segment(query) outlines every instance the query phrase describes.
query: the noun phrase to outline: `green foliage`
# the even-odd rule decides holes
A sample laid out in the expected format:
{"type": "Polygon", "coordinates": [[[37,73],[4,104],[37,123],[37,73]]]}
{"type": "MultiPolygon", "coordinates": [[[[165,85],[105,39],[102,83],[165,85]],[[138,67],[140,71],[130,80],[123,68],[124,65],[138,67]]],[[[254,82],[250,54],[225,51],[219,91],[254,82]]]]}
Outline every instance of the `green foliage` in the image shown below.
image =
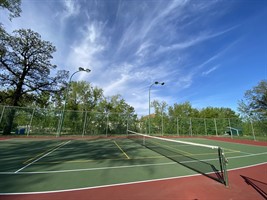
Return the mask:
{"type": "Polygon", "coordinates": [[[199,111],[199,117],[204,118],[237,118],[239,117],[238,114],[234,113],[236,112],[229,108],[222,108],[212,107],[208,107],[206,108],[205,108],[199,111]]]}
{"type": "Polygon", "coordinates": [[[198,117],[199,113],[199,111],[191,106],[190,102],[184,102],[186,103],[179,104],[175,103],[173,106],[169,107],[169,115],[173,117],[198,117]]]}
{"type": "Polygon", "coordinates": [[[264,81],[259,82],[259,84],[251,89],[252,90],[247,90],[244,95],[244,99],[239,102],[239,106],[238,109],[241,113],[244,118],[247,118],[257,120],[265,118],[267,118],[267,82],[266,80],[262,80],[264,81]]]}
{"type": "MultiPolygon", "coordinates": [[[[65,71],[58,71],[55,77],[50,75],[52,70],[53,70],[57,67],[51,63],[52,55],[56,50],[56,49],[50,42],[41,40],[41,36],[37,33],[29,29],[21,29],[13,32],[13,35],[9,35],[8,33],[4,32],[0,34],[0,44],[1,48],[0,57],[0,81],[2,84],[1,93],[3,101],[2,103],[8,103],[13,106],[24,105],[28,105],[33,102],[43,104],[47,103],[48,98],[60,90],[63,83],[64,85],[69,74],[65,71]]],[[[4,132],[8,134],[11,131],[12,123],[15,113],[11,112],[6,128],[4,132]]]]}
{"type": "Polygon", "coordinates": [[[41,40],[41,36],[37,33],[29,29],[21,29],[13,32],[14,35],[5,34],[1,35],[0,41],[5,50],[0,56],[0,80],[2,84],[2,92],[5,91],[7,96],[11,101],[10,105],[16,106],[19,105],[25,105],[25,102],[43,101],[43,95],[50,93],[50,96],[60,90],[60,84],[64,84],[68,74],[66,71],[58,71],[55,77],[51,77],[51,70],[53,70],[57,67],[51,63],[52,55],[56,50],[54,46],[50,42],[41,40]]]}
{"type": "Polygon", "coordinates": [[[21,12],[21,7],[20,9],[21,4],[21,0],[0,0],[0,7],[4,9],[7,9],[9,12],[9,18],[11,19],[15,17],[19,17],[21,12]]]}
{"type": "Polygon", "coordinates": [[[163,112],[167,109],[167,104],[164,102],[153,101],[152,105],[155,110],[155,114],[151,115],[148,121],[148,116],[142,117],[140,125],[142,132],[147,132],[148,126],[150,120],[150,127],[151,133],[156,134],[181,134],[190,135],[197,134],[204,135],[210,134],[215,135],[220,134],[224,134],[226,127],[232,126],[240,128],[241,126],[241,121],[238,114],[236,114],[233,110],[229,108],[225,108],[209,107],[199,110],[195,108],[188,102],[173,105],[168,107],[168,113],[163,112]],[[229,120],[231,119],[232,123],[229,120]]]}
{"type": "Polygon", "coordinates": [[[66,109],[73,110],[83,110],[94,111],[97,106],[103,99],[103,90],[99,88],[95,87],[92,87],[91,84],[84,81],[80,81],[82,82],[71,82],[68,92],[67,97],[67,104],[66,109]]]}
{"type": "Polygon", "coordinates": [[[98,109],[99,112],[103,112],[107,113],[111,112],[125,114],[133,114],[134,112],[134,108],[126,103],[126,101],[118,94],[113,96],[104,98],[99,104],[98,109]]]}

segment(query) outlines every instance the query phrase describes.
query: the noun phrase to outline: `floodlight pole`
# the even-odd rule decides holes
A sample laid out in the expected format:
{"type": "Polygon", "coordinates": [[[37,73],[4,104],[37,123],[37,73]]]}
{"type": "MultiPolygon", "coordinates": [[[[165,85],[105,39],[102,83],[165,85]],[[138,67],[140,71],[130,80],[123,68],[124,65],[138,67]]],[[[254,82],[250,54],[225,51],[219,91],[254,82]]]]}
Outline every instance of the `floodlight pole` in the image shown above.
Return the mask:
{"type": "Polygon", "coordinates": [[[76,73],[81,72],[86,72],[88,73],[92,71],[89,69],[84,69],[83,67],[79,67],[78,70],[73,73],[70,78],[67,86],[65,95],[63,109],[61,117],[61,119],[58,132],[57,137],[61,136],[61,133],[64,121],[65,112],[67,99],[68,99],[68,96],[70,85],[72,78],[76,73]]]}
{"type": "Polygon", "coordinates": [[[149,129],[148,133],[150,136],[150,91],[153,85],[159,85],[157,84],[161,85],[164,85],[166,83],[162,82],[155,81],[155,82],[150,85],[149,90],[149,108],[148,123],[148,127],[149,129]]]}

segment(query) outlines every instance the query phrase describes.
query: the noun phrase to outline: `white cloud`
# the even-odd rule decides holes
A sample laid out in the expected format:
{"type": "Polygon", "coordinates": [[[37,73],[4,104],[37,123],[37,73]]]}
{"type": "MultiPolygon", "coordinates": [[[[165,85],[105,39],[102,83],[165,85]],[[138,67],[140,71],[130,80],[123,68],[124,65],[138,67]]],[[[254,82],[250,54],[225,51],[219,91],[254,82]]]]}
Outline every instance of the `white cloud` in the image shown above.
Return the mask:
{"type": "Polygon", "coordinates": [[[71,66],[79,66],[88,67],[92,69],[93,70],[95,70],[99,62],[96,58],[96,55],[100,54],[101,52],[105,50],[107,43],[106,45],[103,39],[104,38],[101,38],[103,30],[103,26],[101,23],[93,22],[95,23],[87,24],[84,29],[81,29],[80,34],[78,38],[71,46],[71,47],[67,61],[71,66]]]}
{"type": "Polygon", "coordinates": [[[160,46],[160,47],[157,52],[158,53],[164,53],[168,51],[181,50],[194,46],[200,43],[213,38],[217,37],[226,33],[232,30],[237,27],[230,27],[232,28],[225,29],[225,30],[213,33],[202,33],[197,36],[194,35],[190,38],[185,41],[183,41],[179,43],[173,44],[169,46],[160,46]]]}
{"type": "Polygon", "coordinates": [[[78,2],[75,0],[64,0],[63,2],[64,10],[62,14],[62,19],[63,21],[70,17],[75,16],[77,16],[78,15],[80,11],[80,7],[79,2],[78,2]]]}
{"type": "Polygon", "coordinates": [[[148,54],[149,48],[150,47],[153,45],[148,41],[144,41],[146,42],[141,43],[135,54],[136,54],[136,56],[140,57],[144,57],[148,54]]]}
{"type": "Polygon", "coordinates": [[[219,65],[215,66],[211,68],[206,71],[202,72],[202,75],[205,76],[209,75],[209,74],[218,69],[219,66],[217,66],[219,65]]]}

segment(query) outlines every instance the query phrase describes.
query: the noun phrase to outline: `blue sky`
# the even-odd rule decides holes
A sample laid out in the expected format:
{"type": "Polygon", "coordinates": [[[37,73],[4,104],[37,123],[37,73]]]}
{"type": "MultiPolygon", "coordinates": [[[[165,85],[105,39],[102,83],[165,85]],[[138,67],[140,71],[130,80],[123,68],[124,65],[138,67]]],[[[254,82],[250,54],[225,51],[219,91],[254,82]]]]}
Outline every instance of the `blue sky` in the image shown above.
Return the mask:
{"type": "Polygon", "coordinates": [[[165,101],[169,105],[190,101],[193,107],[201,109],[208,106],[219,107],[227,107],[237,110],[238,101],[242,99],[245,92],[267,77],[267,0],[261,0],[191,0],[143,0],[42,0],[22,0],[22,13],[20,18],[15,18],[10,22],[6,11],[0,9],[0,19],[8,32],[21,28],[29,28],[41,34],[43,40],[48,40],[56,46],[57,51],[54,55],[53,63],[57,65],[59,69],[65,69],[74,72],[81,66],[92,70],[90,74],[80,73],[75,75],[73,80],[83,80],[103,89],[105,96],[121,94],[128,104],[134,106],[138,115],[148,115],[148,88],[155,81],[165,82],[164,86],[154,85],[151,89],[151,100],[165,101]]]}

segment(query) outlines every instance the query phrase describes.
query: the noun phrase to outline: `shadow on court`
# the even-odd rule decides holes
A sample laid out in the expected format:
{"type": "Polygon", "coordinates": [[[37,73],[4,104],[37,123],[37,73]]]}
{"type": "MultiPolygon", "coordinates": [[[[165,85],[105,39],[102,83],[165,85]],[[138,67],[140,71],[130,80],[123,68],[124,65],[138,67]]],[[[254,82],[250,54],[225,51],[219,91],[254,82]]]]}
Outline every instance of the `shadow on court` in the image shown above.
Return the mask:
{"type": "MultiPolygon", "coordinates": [[[[147,148],[180,164],[187,168],[188,168],[196,172],[201,174],[218,182],[226,185],[224,174],[222,172],[222,166],[219,159],[219,155],[216,157],[210,158],[212,157],[208,156],[202,159],[198,159],[196,155],[201,154],[201,149],[194,149],[194,146],[188,146],[186,147],[182,145],[177,143],[175,146],[171,146],[170,142],[162,140],[162,141],[158,139],[156,143],[154,138],[146,138],[145,141],[139,136],[134,136],[130,138],[135,142],[140,144],[147,148]]],[[[217,154],[212,150],[208,149],[207,155],[217,154]]]]}
{"type": "Polygon", "coordinates": [[[216,181],[220,183],[225,184],[223,176],[223,174],[221,174],[220,169],[216,166],[210,163],[203,161],[197,159],[189,156],[172,151],[171,150],[159,147],[155,148],[147,146],[149,147],[146,148],[148,148],[182,165],[194,171],[203,175],[216,181]]]}
{"type": "Polygon", "coordinates": [[[262,182],[248,177],[241,175],[240,175],[248,185],[252,186],[260,195],[266,199],[267,199],[267,183],[262,182]]]}

